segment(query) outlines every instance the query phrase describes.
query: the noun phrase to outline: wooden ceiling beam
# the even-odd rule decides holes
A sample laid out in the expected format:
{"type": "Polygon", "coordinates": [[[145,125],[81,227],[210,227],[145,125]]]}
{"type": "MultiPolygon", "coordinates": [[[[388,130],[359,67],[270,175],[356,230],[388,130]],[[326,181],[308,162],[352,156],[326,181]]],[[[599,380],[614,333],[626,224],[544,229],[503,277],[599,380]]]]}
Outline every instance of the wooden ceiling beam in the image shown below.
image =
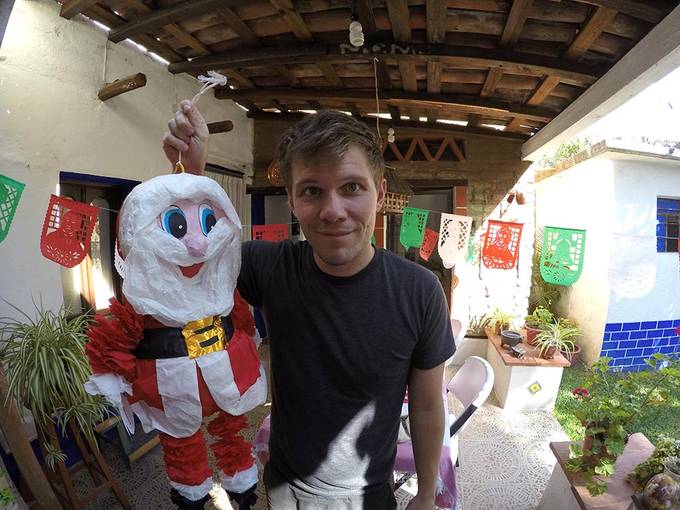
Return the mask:
{"type": "Polygon", "coordinates": [[[560,77],[562,81],[580,83],[585,86],[593,83],[607,71],[605,67],[569,62],[562,58],[548,57],[514,52],[505,50],[442,45],[419,44],[375,43],[369,46],[358,49],[348,44],[317,44],[290,45],[285,47],[247,48],[233,50],[206,57],[202,57],[169,66],[170,72],[177,73],[186,72],[193,73],[218,68],[261,66],[276,64],[315,64],[322,60],[335,63],[342,63],[349,60],[366,59],[376,56],[381,60],[385,59],[397,64],[401,61],[411,61],[423,64],[428,61],[437,61],[448,67],[470,68],[499,67],[504,72],[515,74],[536,76],[555,75],[560,77]]]}
{"type": "MultiPolygon", "coordinates": [[[[176,53],[168,46],[145,34],[139,34],[134,40],[148,49],[171,63],[176,63],[187,62],[184,57],[176,53]]],[[[123,25],[125,21],[114,13],[98,5],[93,5],[85,10],[83,14],[111,28],[123,25]]]]}
{"type": "Polygon", "coordinates": [[[467,126],[470,127],[476,127],[480,126],[482,118],[479,114],[470,114],[469,117],[467,126]]]}
{"type": "Polygon", "coordinates": [[[493,67],[488,72],[483,86],[480,95],[482,97],[488,97],[492,96],[501,78],[503,73],[501,69],[497,67],[493,67]]]}
{"type": "MultiPolygon", "coordinates": [[[[468,96],[448,94],[432,94],[420,92],[410,92],[394,91],[382,91],[380,102],[387,105],[429,109],[453,109],[503,118],[517,116],[542,122],[547,122],[560,112],[543,108],[520,105],[481,98],[477,96],[468,96]]],[[[349,101],[363,102],[375,100],[375,93],[371,90],[309,88],[300,89],[290,88],[232,90],[224,88],[215,92],[215,97],[219,99],[231,99],[237,102],[242,99],[258,102],[267,101],[274,97],[280,100],[306,100],[309,96],[343,103],[349,101]]]]}
{"type": "Polygon", "coordinates": [[[518,132],[521,128],[521,126],[522,118],[517,117],[513,119],[506,125],[505,130],[505,132],[518,132]]]}
{"type": "Polygon", "coordinates": [[[427,39],[429,43],[441,43],[445,41],[447,24],[447,0],[426,0],[426,29],[427,39]]]}
{"type": "Polygon", "coordinates": [[[298,79],[285,64],[275,65],[271,67],[276,70],[277,73],[285,78],[289,83],[293,87],[297,88],[301,87],[301,83],[298,79]]]}
{"type": "MultiPolygon", "coordinates": [[[[575,61],[579,60],[597,38],[611,22],[617,14],[617,11],[604,7],[598,7],[579,32],[568,48],[563,54],[563,58],[569,61],[575,61]]],[[[552,75],[545,77],[541,83],[533,93],[527,102],[527,105],[536,106],[542,103],[560,83],[559,77],[552,75]]]]}
{"type": "Polygon", "coordinates": [[[67,19],[71,19],[78,14],[81,13],[93,5],[98,1],[96,0],[68,0],[63,2],[61,8],[60,12],[60,16],[67,19]]]}
{"type": "Polygon", "coordinates": [[[542,103],[559,83],[559,78],[554,76],[547,76],[532,94],[528,100],[527,100],[526,104],[532,106],[536,106],[542,103]]]}
{"type": "Polygon", "coordinates": [[[516,43],[519,37],[532,5],[533,0],[513,0],[511,8],[506,21],[499,45],[502,48],[512,48],[516,43]]]}
{"type": "Polygon", "coordinates": [[[300,42],[312,42],[314,38],[306,23],[293,4],[291,0],[269,0],[272,6],[273,6],[278,10],[280,15],[285,21],[300,42]]]}
{"type": "Polygon", "coordinates": [[[353,117],[357,118],[361,118],[362,116],[355,102],[347,102],[345,103],[349,112],[351,113],[353,117]]]}
{"type": "Polygon", "coordinates": [[[407,0],[386,0],[386,4],[393,35],[395,41],[402,43],[411,41],[410,15],[407,0]]]}
{"type": "Polygon", "coordinates": [[[610,24],[614,19],[618,13],[617,11],[606,7],[598,7],[593,14],[578,33],[568,48],[563,54],[563,58],[572,61],[577,61],[583,56],[594,42],[600,35],[610,24]]]}
{"type": "Polygon", "coordinates": [[[152,10],[116,28],[113,28],[109,33],[109,39],[114,42],[119,42],[127,38],[132,38],[139,34],[151,32],[160,27],[223,7],[231,7],[243,4],[247,0],[194,0],[192,1],[184,1],[170,7],[152,10]]]}
{"type": "Polygon", "coordinates": [[[241,38],[245,45],[250,46],[260,46],[260,41],[258,37],[242,19],[230,8],[225,7],[214,10],[214,13],[220,17],[223,22],[241,38]]]}
{"type": "Polygon", "coordinates": [[[186,45],[190,47],[202,55],[207,55],[211,53],[209,49],[196,38],[183,29],[177,24],[169,24],[162,26],[165,30],[186,45]]]}
{"type": "Polygon", "coordinates": [[[226,69],[226,75],[234,81],[235,81],[238,87],[241,88],[251,89],[255,88],[255,84],[248,78],[242,75],[241,73],[234,69],[226,69]]]}
{"type": "Polygon", "coordinates": [[[374,13],[369,0],[348,0],[348,6],[350,10],[355,9],[361,24],[365,35],[369,41],[375,34],[378,30],[374,13]]]}
{"type": "Polygon", "coordinates": [[[615,10],[628,15],[654,24],[658,23],[667,15],[667,11],[654,6],[648,2],[632,0],[573,0],[577,2],[615,10]]]}
{"type": "MultiPolygon", "coordinates": [[[[529,136],[519,133],[505,132],[493,129],[485,128],[470,128],[437,122],[433,123],[420,121],[394,120],[389,123],[395,128],[399,127],[417,130],[425,130],[430,134],[433,132],[447,134],[456,134],[462,137],[470,135],[487,137],[491,139],[506,139],[522,141],[527,139],[529,136]]],[[[308,114],[296,112],[285,113],[277,113],[261,111],[254,111],[247,114],[248,117],[257,120],[267,120],[295,122],[305,118],[308,114]]],[[[375,126],[375,117],[361,117],[360,120],[373,129],[375,126]]]]}
{"type": "Polygon", "coordinates": [[[399,63],[399,68],[402,78],[402,87],[405,91],[410,92],[417,92],[418,89],[417,84],[416,71],[415,62],[401,61],[399,63]]]}
{"type": "Polygon", "coordinates": [[[427,93],[437,94],[441,93],[441,63],[436,61],[428,61],[427,66],[427,93]]]}
{"type": "Polygon", "coordinates": [[[342,81],[335,70],[332,63],[326,62],[318,62],[316,65],[321,71],[326,79],[330,84],[332,86],[336,88],[343,88],[344,86],[342,81]]]}

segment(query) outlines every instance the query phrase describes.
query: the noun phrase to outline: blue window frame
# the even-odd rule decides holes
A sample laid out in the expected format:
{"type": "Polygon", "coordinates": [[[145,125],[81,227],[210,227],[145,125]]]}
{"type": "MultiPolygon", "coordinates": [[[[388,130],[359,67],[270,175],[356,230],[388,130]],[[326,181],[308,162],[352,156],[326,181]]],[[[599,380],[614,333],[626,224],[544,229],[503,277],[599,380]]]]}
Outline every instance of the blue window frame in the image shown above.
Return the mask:
{"type": "Polygon", "coordinates": [[[680,199],[674,198],[667,198],[657,197],[657,225],[656,229],[657,245],[657,252],[678,252],[678,246],[680,234],[680,199]]]}

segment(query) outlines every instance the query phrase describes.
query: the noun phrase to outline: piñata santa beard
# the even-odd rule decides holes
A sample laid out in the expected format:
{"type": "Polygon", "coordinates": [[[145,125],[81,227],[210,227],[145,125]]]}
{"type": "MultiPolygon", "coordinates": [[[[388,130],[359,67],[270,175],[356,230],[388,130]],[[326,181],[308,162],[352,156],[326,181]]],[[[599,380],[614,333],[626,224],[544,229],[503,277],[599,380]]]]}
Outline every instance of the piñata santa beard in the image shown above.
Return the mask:
{"type": "Polygon", "coordinates": [[[136,187],[123,204],[119,236],[125,256],[125,275],[122,291],[137,313],[152,316],[166,326],[181,327],[192,321],[215,315],[227,316],[233,307],[233,294],[240,267],[241,225],[230,201],[223,189],[209,178],[186,174],[159,176],[136,187]],[[202,255],[192,254],[184,242],[162,228],[161,213],[179,201],[190,201],[196,204],[208,203],[214,208],[217,221],[206,235],[207,247],[202,255]],[[187,268],[201,263],[197,274],[186,277],[181,268],[187,268]]]}

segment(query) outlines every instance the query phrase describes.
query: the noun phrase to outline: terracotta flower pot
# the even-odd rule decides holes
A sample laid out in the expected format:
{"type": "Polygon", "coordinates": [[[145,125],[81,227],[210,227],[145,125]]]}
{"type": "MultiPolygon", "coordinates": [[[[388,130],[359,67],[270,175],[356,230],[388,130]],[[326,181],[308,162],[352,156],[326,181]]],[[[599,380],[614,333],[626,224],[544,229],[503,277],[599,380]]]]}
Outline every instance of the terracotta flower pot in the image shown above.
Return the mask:
{"type": "Polygon", "coordinates": [[[555,346],[551,346],[549,347],[543,351],[541,351],[541,358],[546,359],[552,359],[557,349],[555,346]]]}
{"type": "Polygon", "coordinates": [[[575,345],[574,349],[572,352],[560,351],[563,356],[567,359],[573,364],[576,360],[577,361],[582,349],[580,345],[575,345]]]}
{"type": "Polygon", "coordinates": [[[535,339],[537,335],[540,331],[539,329],[533,328],[525,325],[526,335],[526,342],[530,345],[536,345],[536,341],[535,339]]]}

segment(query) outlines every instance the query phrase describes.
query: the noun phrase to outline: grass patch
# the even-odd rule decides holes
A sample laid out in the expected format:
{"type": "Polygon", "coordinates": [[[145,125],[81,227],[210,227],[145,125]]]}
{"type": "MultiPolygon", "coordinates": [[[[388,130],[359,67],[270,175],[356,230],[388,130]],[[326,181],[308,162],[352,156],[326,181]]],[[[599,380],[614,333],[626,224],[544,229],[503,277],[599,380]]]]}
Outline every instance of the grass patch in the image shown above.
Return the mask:
{"type": "MultiPolygon", "coordinates": [[[[646,407],[641,415],[630,424],[628,433],[641,432],[655,445],[661,436],[680,439],[680,430],[677,425],[680,421],[680,388],[669,394],[669,399],[661,405],[646,407]]],[[[584,428],[572,413],[576,406],[576,402],[571,392],[576,387],[582,386],[588,372],[586,368],[579,365],[563,370],[563,375],[553,414],[571,440],[582,440],[584,436],[584,428]]]]}

